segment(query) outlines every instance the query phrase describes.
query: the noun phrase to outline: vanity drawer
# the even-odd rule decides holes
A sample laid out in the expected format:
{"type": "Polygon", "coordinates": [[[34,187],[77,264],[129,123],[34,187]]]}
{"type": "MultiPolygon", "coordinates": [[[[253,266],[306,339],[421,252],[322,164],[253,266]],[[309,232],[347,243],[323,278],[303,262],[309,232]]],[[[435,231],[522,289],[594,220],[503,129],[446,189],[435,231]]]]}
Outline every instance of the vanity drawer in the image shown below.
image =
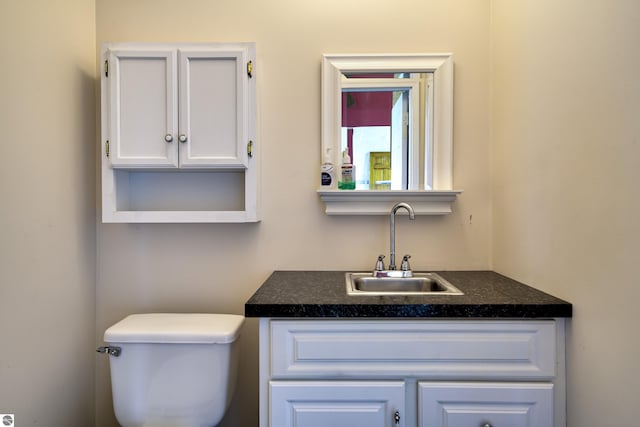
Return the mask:
{"type": "Polygon", "coordinates": [[[394,320],[271,320],[269,325],[270,339],[270,369],[272,378],[314,378],[318,377],[357,378],[413,377],[443,379],[552,379],[556,373],[556,326],[553,320],[510,321],[458,320],[453,321],[435,320],[414,321],[394,320]]]}

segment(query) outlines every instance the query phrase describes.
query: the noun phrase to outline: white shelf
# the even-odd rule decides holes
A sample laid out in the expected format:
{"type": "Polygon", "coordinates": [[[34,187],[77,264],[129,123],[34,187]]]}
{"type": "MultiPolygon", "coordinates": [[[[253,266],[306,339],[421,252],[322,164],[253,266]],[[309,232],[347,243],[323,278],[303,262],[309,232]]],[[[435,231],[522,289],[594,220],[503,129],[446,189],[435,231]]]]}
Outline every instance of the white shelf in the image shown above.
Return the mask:
{"type": "Polygon", "coordinates": [[[394,204],[400,202],[410,203],[417,215],[445,215],[452,212],[452,204],[463,190],[418,190],[414,191],[400,190],[396,191],[382,190],[330,190],[318,189],[318,194],[326,206],[325,212],[329,215],[388,215],[394,204]]]}
{"type": "Polygon", "coordinates": [[[230,211],[226,212],[220,211],[118,211],[111,213],[108,217],[105,213],[103,222],[145,223],[241,223],[260,222],[259,218],[253,213],[245,211],[230,211]]]}

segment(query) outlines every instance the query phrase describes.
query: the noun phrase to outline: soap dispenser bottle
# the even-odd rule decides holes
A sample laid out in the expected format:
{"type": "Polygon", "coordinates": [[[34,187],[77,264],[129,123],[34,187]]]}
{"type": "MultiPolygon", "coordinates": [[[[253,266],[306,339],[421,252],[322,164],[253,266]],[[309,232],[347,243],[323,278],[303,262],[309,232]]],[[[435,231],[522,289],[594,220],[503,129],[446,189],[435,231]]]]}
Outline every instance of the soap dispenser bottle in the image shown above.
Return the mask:
{"type": "Polygon", "coordinates": [[[355,177],[355,168],[346,149],[343,152],[342,164],[341,169],[341,178],[338,185],[338,189],[349,190],[354,190],[356,186],[355,177]]]}
{"type": "Polygon", "coordinates": [[[331,161],[331,152],[329,148],[327,148],[326,153],[323,164],[321,166],[321,187],[326,188],[336,188],[335,169],[333,164],[331,161]]]}

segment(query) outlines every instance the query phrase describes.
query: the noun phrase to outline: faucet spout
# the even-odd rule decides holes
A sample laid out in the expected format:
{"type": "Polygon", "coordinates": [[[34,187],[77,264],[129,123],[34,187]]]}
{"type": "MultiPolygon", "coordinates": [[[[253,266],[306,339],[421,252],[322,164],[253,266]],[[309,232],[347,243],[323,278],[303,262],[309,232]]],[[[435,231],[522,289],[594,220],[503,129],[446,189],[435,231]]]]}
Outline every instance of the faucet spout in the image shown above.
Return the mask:
{"type": "Polygon", "coordinates": [[[396,270],[395,259],[395,216],[397,211],[402,208],[406,209],[408,211],[410,220],[415,220],[415,214],[412,206],[404,202],[400,202],[393,206],[390,215],[390,259],[389,270],[396,270]]]}

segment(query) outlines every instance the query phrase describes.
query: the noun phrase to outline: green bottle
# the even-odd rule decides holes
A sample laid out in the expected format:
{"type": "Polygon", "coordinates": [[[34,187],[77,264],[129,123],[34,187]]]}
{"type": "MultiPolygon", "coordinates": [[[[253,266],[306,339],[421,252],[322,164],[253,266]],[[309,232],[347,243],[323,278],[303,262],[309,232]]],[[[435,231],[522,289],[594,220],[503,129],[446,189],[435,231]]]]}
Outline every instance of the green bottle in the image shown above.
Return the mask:
{"type": "Polygon", "coordinates": [[[344,190],[353,190],[356,188],[355,175],[355,168],[351,161],[350,157],[348,154],[347,150],[343,150],[343,154],[341,170],[341,178],[338,184],[338,188],[344,190]]]}

